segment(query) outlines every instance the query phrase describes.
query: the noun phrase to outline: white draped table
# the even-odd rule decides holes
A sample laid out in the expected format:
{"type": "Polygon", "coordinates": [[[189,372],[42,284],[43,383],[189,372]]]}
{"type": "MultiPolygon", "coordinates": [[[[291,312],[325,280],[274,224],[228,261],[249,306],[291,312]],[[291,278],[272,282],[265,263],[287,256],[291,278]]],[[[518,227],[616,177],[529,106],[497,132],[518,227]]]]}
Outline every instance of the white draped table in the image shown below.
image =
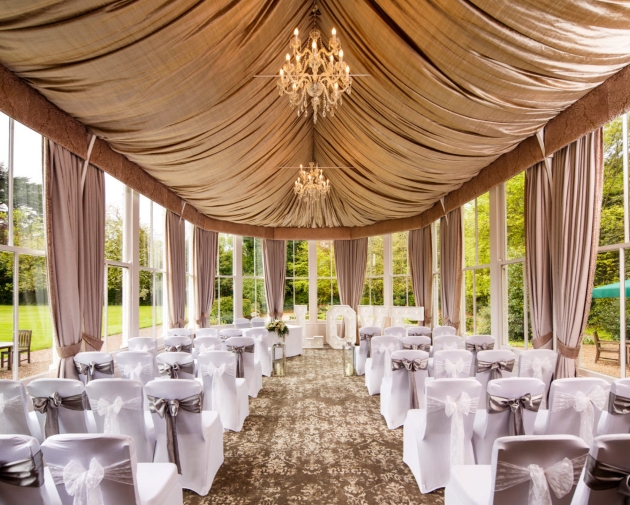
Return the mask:
{"type": "MultiPolygon", "coordinates": [[[[302,326],[294,325],[287,325],[289,329],[289,334],[284,338],[286,357],[290,357],[297,356],[302,354],[302,338],[303,330],[302,326]]],[[[275,332],[269,332],[269,339],[270,345],[281,341],[275,332]]]]}

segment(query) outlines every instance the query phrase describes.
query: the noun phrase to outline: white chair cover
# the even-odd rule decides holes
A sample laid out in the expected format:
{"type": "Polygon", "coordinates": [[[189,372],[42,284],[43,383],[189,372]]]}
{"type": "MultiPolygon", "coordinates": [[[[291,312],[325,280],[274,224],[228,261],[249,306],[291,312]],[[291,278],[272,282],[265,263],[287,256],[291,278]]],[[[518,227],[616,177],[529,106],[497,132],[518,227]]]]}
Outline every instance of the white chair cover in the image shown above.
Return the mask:
{"type": "Polygon", "coordinates": [[[449,505],[476,505],[480,504],[509,505],[570,505],[586,458],[588,448],[583,441],[573,436],[528,436],[504,437],[497,440],[494,446],[491,465],[459,466],[452,469],[451,478],[445,490],[445,503],[449,505]]]}
{"type": "Polygon", "coordinates": [[[410,327],[407,327],[407,336],[427,336],[431,339],[432,333],[431,328],[427,326],[414,326],[410,327]]]}
{"type": "Polygon", "coordinates": [[[489,465],[491,461],[492,449],[495,440],[501,437],[515,435],[510,428],[511,421],[517,422],[521,418],[524,431],[518,435],[532,435],[534,431],[534,424],[544,393],[544,382],[534,378],[506,378],[490,381],[487,385],[487,399],[491,396],[513,401],[509,402],[504,400],[502,406],[505,410],[497,412],[495,407],[492,414],[489,410],[487,402],[483,409],[478,410],[475,419],[473,430],[473,445],[476,463],[483,465],[489,465]],[[512,413],[512,405],[516,411],[512,413]]]}
{"type": "Polygon", "coordinates": [[[146,415],[143,406],[144,398],[143,387],[138,381],[125,379],[104,379],[93,381],[85,386],[98,433],[117,435],[121,434],[131,437],[135,444],[137,460],[144,463],[149,463],[153,461],[155,442],[155,436],[150,415],[146,415]]]}
{"type": "Polygon", "coordinates": [[[166,352],[185,352],[192,353],[192,341],[191,337],[178,335],[179,336],[169,336],[164,338],[164,347],[166,352]]]}
{"type": "Polygon", "coordinates": [[[625,434],[630,433],[630,379],[615,379],[611,385],[607,408],[602,414],[598,425],[597,434],[600,435],[625,434]]]}
{"type": "Polygon", "coordinates": [[[473,353],[473,361],[471,365],[470,376],[475,378],[477,367],[477,352],[485,350],[495,350],[495,338],[489,335],[472,335],[465,338],[465,349],[473,353]]]}
{"type": "Polygon", "coordinates": [[[213,351],[218,351],[225,350],[225,346],[222,340],[217,336],[197,336],[193,343],[193,357],[198,358],[202,354],[213,351]]]}
{"type": "Polygon", "coordinates": [[[249,319],[245,318],[235,318],[233,324],[235,329],[236,328],[242,329],[245,328],[250,328],[252,327],[251,322],[249,319]]]}
{"type": "Polygon", "coordinates": [[[93,379],[106,378],[114,378],[114,361],[111,354],[103,352],[78,352],[73,359],[79,375],[79,379],[85,384],[93,379]]]}
{"type": "Polygon", "coordinates": [[[137,463],[132,440],[128,437],[120,435],[86,434],[52,436],[42,444],[42,451],[63,505],[104,505],[108,504],[181,505],[183,501],[182,487],[178,479],[176,467],[172,464],[146,463],[137,463]]]}
{"type": "Polygon", "coordinates": [[[451,335],[456,335],[456,331],[454,327],[450,326],[438,326],[440,325],[433,327],[432,334],[433,338],[440,336],[451,335]]]}
{"type": "MultiPolygon", "coordinates": [[[[232,349],[246,348],[242,354],[243,366],[243,372],[247,385],[249,396],[256,398],[262,386],[262,368],[260,362],[256,361],[254,352],[248,352],[246,351],[249,346],[255,346],[254,339],[249,337],[230,337],[225,342],[228,352],[232,349]]],[[[238,370],[238,354],[237,356],[237,372],[238,370]]]]}
{"type": "Polygon", "coordinates": [[[433,337],[433,341],[432,356],[437,352],[442,350],[446,350],[465,349],[465,342],[463,338],[459,336],[455,335],[436,335],[434,332],[433,337]]]}
{"type": "Polygon", "coordinates": [[[558,353],[549,349],[534,349],[522,352],[518,355],[518,375],[521,377],[533,377],[542,380],[546,384],[545,395],[545,401],[542,409],[547,409],[547,400],[551,383],[553,379],[555,371],[558,353]]]}
{"type": "Polygon", "coordinates": [[[404,426],[403,449],[403,460],[411,469],[423,494],[445,486],[448,482],[451,467],[458,464],[474,465],[474,457],[471,439],[474,419],[482,387],[475,379],[465,378],[463,379],[437,379],[425,382],[427,409],[409,410],[404,426]]]}
{"type": "Polygon", "coordinates": [[[158,352],[158,344],[157,339],[148,337],[137,337],[133,338],[130,338],[128,342],[128,347],[129,351],[135,351],[148,352],[153,355],[154,363],[154,376],[159,376],[156,359],[158,352]]]}
{"type": "Polygon", "coordinates": [[[154,378],[154,359],[150,352],[134,351],[123,351],[116,354],[116,360],[120,377],[124,379],[128,379],[140,382],[144,386],[148,382],[154,378]]]}
{"type": "Polygon", "coordinates": [[[35,438],[27,435],[0,435],[0,503],[8,505],[16,504],[31,505],[57,505],[60,500],[49,472],[45,470],[39,443],[35,438]],[[22,462],[18,467],[9,468],[5,466],[18,462],[22,462]],[[22,484],[33,484],[29,486],[18,484],[18,479],[22,480],[22,484]],[[28,466],[27,472],[24,467],[28,466]]]}
{"type": "Polygon", "coordinates": [[[218,337],[219,335],[219,330],[216,328],[200,328],[195,331],[196,339],[200,337],[218,337]]]}
{"type": "Polygon", "coordinates": [[[192,335],[192,330],[189,328],[172,328],[167,331],[167,336],[186,336],[191,337],[192,335]]]}
{"type": "Polygon", "coordinates": [[[396,336],[396,337],[401,339],[407,336],[407,328],[403,326],[390,326],[392,327],[388,327],[383,330],[383,336],[396,336]]]}
{"type": "Polygon", "coordinates": [[[265,320],[264,318],[256,317],[254,318],[252,318],[251,323],[252,327],[258,328],[265,327],[265,320]]]}
{"type": "MultiPolygon", "coordinates": [[[[62,399],[79,395],[85,395],[85,406],[89,408],[89,402],[85,393],[85,386],[81,381],[73,379],[37,379],[27,384],[27,390],[34,402],[36,398],[48,398],[52,397],[56,394],[62,399]]],[[[94,432],[95,428],[93,420],[88,415],[88,410],[76,410],[64,408],[63,403],[60,407],[56,409],[59,429],[59,434],[72,433],[85,433],[94,432]]],[[[47,413],[36,412],[36,417],[39,423],[41,432],[41,438],[45,440],[46,436],[45,431],[47,416],[51,415],[49,408],[47,413]]]]}
{"type": "Polygon", "coordinates": [[[200,355],[198,363],[199,376],[203,382],[204,402],[204,410],[213,410],[218,412],[224,429],[228,429],[236,432],[241,431],[243,423],[249,412],[249,400],[246,382],[244,378],[236,379],[236,357],[232,352],[224,351],[212,351],[200,355]]]}
{"type": "Polygon", "coordinates": [[[571,505],[624,505],[628,503],[628,487],[627,483],[630,476],[630,434],[623,434],[605,435],[596,437],[591,446],[587,460],[586,469],[577,486],[573,500],[571,505]]]}
{"type": "Polygon", "coordinates": [[[357,375],[365,375],[365,364],[368,357],[371,357],[371,343],[372,337],[381,335],[381,328],[376,326],[366,326],[359,329],[360,338],[360,344],[355,350],[356,371],[357,375]]]}
{"type": "Polygon", "coordinates": [[[21,383],[17,381],[7,380],[0,380],[0,435],[7,434],[24,435],[33,436],[39,439],[41,438],[41,430],[35,416],[29,414],[28,407],[30,401],[27,394],[25,386],[21,383]]]}
{"type": "Polygon", "coordinates": [[[394,336],[377,336],[372,338],[371,349],[371,357],[366,360],[365,369],[365,381],[370,395],[380,394],[381,383],[384,376],[391,376],[391,353],[402,348],[402,340],[394,336]]]}
{"type": "Polygon", "coordinates": [[[167,352],[158,355],[157,357],[158,367],[161,377],[165,378],[188,379],[195,379],[194,359],[191,353],[183,352],[167,352]]]}
{"type": "Polygon", "coordinates": [[[255,345],[255,359],[260,363],[261,367],[262,375],[269,377],[271,376],[272,368],[272,351],[269,340],[269,332],[264,328],[251,328],[243,330],[243,336],[253,338],[255,345]]]}
{"type": "MultiPolygon", "coordinates": [[[[214,478],[224,459],[223,452],[223,428],[217,411],[203,411],[199,413],[192,413],[180,408],[175,418],[176,423],[178,451],[182,471],[181,476],[182,486],[204,496],[209,492],[214,478]]],[[[202,393],[202,387],[200,383],[194,380],[181,380],[175,381],[155,380],[146,385],[146,391],[147,397],[169,400],[182,400],[202,393]]],[[[167,444],[167,414],[162,418],[156,411],[152,416],[156,432],[157,441],[154,462],[169,462],[169,456],[167,444]]]]}
{"type": "Polygon", "coordinates": [[[380,394],[381,406],[381,413],[385,418],[388,428],[395,429],[403,425],[408,411],[413,408],[425,408],[424,387],[425,381],[428,376],[428,366],[429,352],[417,350],[401,350],[393,352],[391,356],[392,368],[392,374],[382,379],[380,394]],[[412,403],[412,398],[415,394],[416,407],[412,403]]]}
{"type": "Polygon", "coordinates": [[[493,350],[479,351],[477,354],[477,362],[475,376],[480,382],[484,391],[486,391],[488,382],[493,379],[502,378],[507,378],[512,377],[514,368],[516,361],[516,356],[514,352],[506,349],[507,350],[493,350]]]}
{"type": "Polygon", "coordinates": [[[472,353],[463,349],[456,349],[454,350],[442,350],[435,353],[432,365],[430,362],[430,375],[436,378],[464,378],[469,377],[470,365],[472,358],[472,353]]]}
{"type": "Polygon", "coordinates": [[[421,350],[430,353],[431,343],[431,337],[424,335],[412,336],[404,337],[402,341],[403,349],[408,350],[421,350]]]}
{"type": "Polygon", "coordinates": [[[595,434],[602,411],[606,408],[610,387],[609,383],[603,379],[593,378],[567,378],[554,380],[550,389],[549,410],[539,412],[535,426],[534,434],[568,434],[580,436],[589,446],[595,434]]]}
{"type": "Polygon", "coordinates": [[[242,336],[243,332],[242,329],[233,328],[229,328],[227,329],[223,329],[219,330],[219,336],[223,339],[221,340],[225,340],[228,338],[234,337],[238,337],[242,336]]]}

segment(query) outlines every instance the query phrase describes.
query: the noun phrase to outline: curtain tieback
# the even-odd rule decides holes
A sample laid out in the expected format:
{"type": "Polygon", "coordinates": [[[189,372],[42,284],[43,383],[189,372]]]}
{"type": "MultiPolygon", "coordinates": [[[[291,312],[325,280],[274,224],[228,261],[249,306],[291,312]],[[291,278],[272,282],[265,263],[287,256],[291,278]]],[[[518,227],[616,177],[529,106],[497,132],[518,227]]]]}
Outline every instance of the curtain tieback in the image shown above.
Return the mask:
{"type": "Polygon", "coordinates": [[[623,497],[626,505],[630,503],[630,471],[625,469],[601,462],[589,455],[587,459],[584,481],[587,486],[591,489],[599,491],[617,488],[617,493],[623,497]]]}
{"type": "Polygon", "coordinates": [[[188,322],[187,320],[181,318],[180,317],[176,323],[171,323],[170,327],[171,329],[178,328],[184,328],[188,322]]]}
{"type": "Polygon", "coordinates": [[[536,338],[532,339],[532,344],[535,349],[541,348],[551,341],[553,337],[553,332],[550,332],[546,334],[536,338]]]}
{"type": "Polygon", "coordinates": [[[82,340],[86,342],[86,344],[90,346],[97,351],[100,351],[104,343],[103,340],[94,337],[86,333],[82,333],[82,340]]]}
{"type": "Polygon", "coordinates": [[[87,395],[84,391],[80,394],[62,397],[55,391],[53,394],[47,397],[32,397],[33,405],[34,410],[46,416],[44,433],[46,438],[53,435],[59,434],[58,409],[61,407],[71,410],[80,411],[90,410],[90,405],[87,395]]]}
{"type": "Polygon", "coordinates": [[[177,425],[176,421],[180,410],[182,410],[193,413],[201,413],[203,409],[203,394],[202,393],[179,400],[159,398],[147,395],[149,403],[149,409],[151,413],[155,413],[161,418],[166,420],[167,449],[169,461],[176,464],[179,474],[182,473],[179,453],[177,433],[177,425]]]}
{"type": "Polygon", "coordinates": [[[197,325],[201,326],[205,320],[209,319],[209,314],[205,312],[202,312],[199,319],[196,319],[196,321],[197,325]]]}
{"type": "Polygon", "coordinates": [[[61,359],[68,359],[72,358],[81,351],[81,342],[78,343],[62,346],[57,347],[57,353],[61,359]]]}
{"type": "Polygon", "coordinates": [[[525,435],[525,431],[523,421],[523,408],[537,413],[543,398],[542,394],[532,396],[529,392],[521,397],[513,398],[508,398],[492,395],[488,395],[487,404],[487,408],[488,414],[497,414],[505,411],[509,411],[509,418],[508,423],[510,436],[525,435]]]}
{"type": "Polygon", "coordinates": [[[0,464],[0,482],[21,487],[41,487],[44,483],[44,470],[42,454],[39,451],[31,457],[7,463],[0,464]]]}
{"type": "Polygon", "coordinates": [[[578,358],[581,346],[579,345],[575,347],[570,347],[566,345],[559,340],[557,340],[557,348],[559,353],[564,357],[568,359],[572,359],[574,360],[578,358]]]}

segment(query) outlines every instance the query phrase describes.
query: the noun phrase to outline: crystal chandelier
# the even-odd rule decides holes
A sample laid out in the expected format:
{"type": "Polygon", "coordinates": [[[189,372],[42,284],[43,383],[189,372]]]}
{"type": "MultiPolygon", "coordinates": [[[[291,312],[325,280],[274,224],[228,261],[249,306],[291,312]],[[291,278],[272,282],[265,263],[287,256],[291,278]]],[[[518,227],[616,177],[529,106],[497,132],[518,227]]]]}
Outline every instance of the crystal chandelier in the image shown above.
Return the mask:
{"type": "Polygon", "coordinates": [[[300,200],[306,200],[309,204],[313,204],[323,199],[330,189],[330,184],[328,179],[324,179],[323,172],[316,163],[310,161],[308,169],[305,170],[301,164],[298,177],[295,182],[294,191],[300,200]]]}
{"type": "Polygon", "coordinates": [[[303,113],[308,116],[309,96],[313,111],[313,122],[316,123],[318,113],[324,118],[328,112],[332,118],[337,105],[342,105],[342,96],[344,92],[350,95],[352,79],[349,66],[343,61],[343,51],[337,38],[335,28],[332,29],[332,36],[328,44],[331,50],[327,50],[320,38],[320,32],[316,29],[311,30],[309,34],[309,45],[301,52],[302,43],[298,36],[299,32],[296,27],[290,46],[293,52],[293,58],[287,53],[286,62],[280,71],[278,86],[280,96],[287,94],[290,99],[290,105],[292,109],[297,108],[298,117],[303,113]]]}

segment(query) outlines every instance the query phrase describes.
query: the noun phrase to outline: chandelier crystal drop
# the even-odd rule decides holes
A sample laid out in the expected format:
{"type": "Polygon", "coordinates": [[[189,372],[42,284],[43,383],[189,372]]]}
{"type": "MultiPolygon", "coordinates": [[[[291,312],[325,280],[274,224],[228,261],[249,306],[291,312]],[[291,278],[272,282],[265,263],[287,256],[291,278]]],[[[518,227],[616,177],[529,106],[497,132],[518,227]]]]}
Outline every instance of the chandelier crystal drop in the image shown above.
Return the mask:
{"type": "Polygon", "coordinates": [[[349,95],[351,91],[352,79],[349,66],[343,61],[343,51],[336,35],[336,30],[332,28],[332,37],[328,43],[330,50],[328,50],[320,39],[320,32],[314,28],[309,34],[309,43],[303,51],[301,49],[302,43],[298,36],[299,32],[296,28],[290,44],[293,54],[293,59],[288,52],[285,63],[280,71],[278,83],[280,97],[285,94],[289,96],[291,109],[297,108],[298,117],[303,114],[308,117],[309,97],[313,112],[313,122],[316,123],[318,114],[325,118],[328,113],[332,118],[338,104],[342,106],[342,96],[344,92],[349,95]]]}
{"type": "Polygon", "coordinates": [[[329,191],[330,187],[330,181],[324,178],[322,169],[320,169],[316,163],[310,161],[308,168],[305,170],[301,164],[298,177],[295,182],[294,191],[300,200],[304,200],[311,204],[321,201],[329,191]]]}

